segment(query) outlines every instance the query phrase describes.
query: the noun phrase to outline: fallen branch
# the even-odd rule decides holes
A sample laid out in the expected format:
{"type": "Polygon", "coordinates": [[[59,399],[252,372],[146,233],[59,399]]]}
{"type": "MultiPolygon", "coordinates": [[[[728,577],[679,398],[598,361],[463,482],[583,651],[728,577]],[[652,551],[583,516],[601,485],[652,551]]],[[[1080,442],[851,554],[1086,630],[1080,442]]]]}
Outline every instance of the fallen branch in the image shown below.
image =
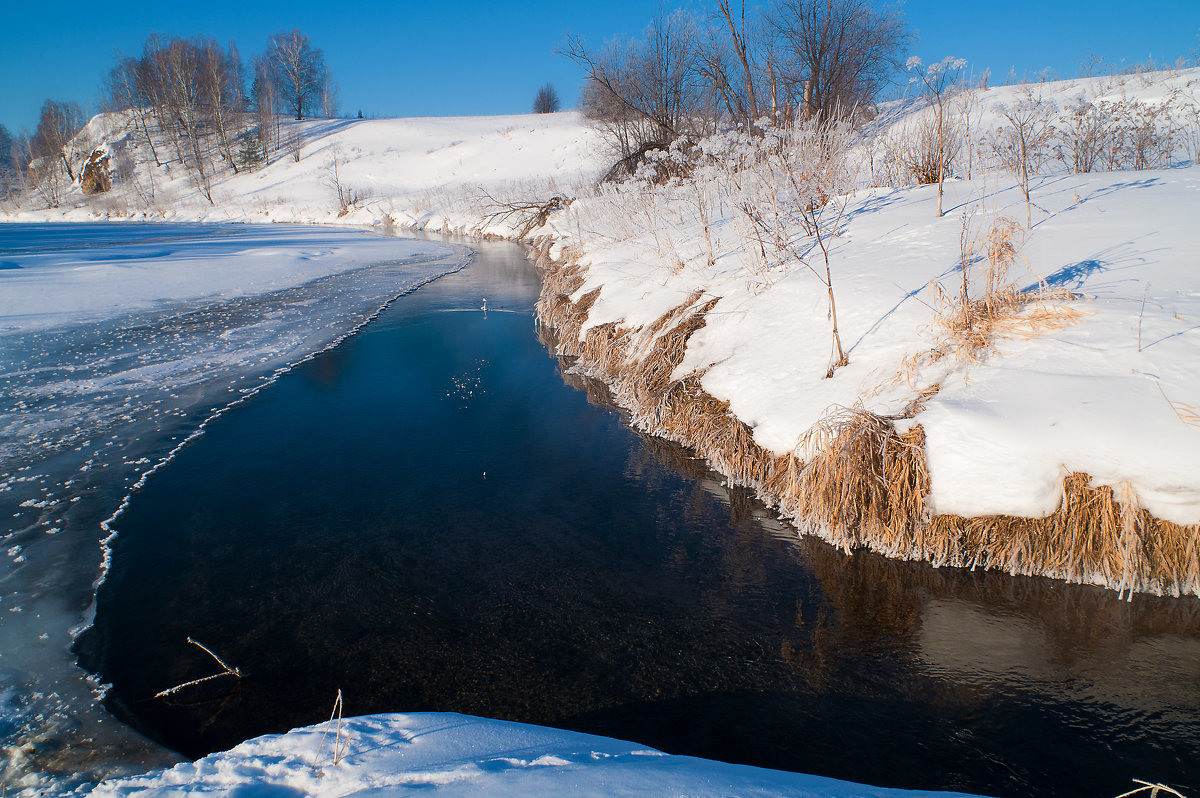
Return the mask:
{"type": "Polygon", "coordinates": [[[501,224],[516,216],[519,223],[519,230],[515,236],[519,239],[523,238],[532,231],[546,224],[551,214],[568,208],[576,199],[562,195],[556,195],[545,201],[519,201],[507,202],[501,201],[484,191],[482,196],[491,202],[485,207],[496,209],[482,216],[485,224],[501,224]]]}

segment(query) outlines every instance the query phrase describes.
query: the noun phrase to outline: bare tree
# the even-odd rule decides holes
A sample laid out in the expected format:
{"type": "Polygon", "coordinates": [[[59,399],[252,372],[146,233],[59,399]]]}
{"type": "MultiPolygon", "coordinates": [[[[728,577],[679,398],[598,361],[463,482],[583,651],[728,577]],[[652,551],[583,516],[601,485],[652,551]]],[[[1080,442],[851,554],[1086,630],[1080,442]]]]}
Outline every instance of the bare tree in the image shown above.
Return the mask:
{"type": "Polygon", "coordinates": [[[306,110],[320,100],[327,77],[322,51],[312,46],[309,38],[297,29],[285,32],[280,32],[270,37],[265,57],[271,68],[279,99],[288,110],[295,115],[295,120],[302,120],[306,110]]]}
{"type": "Polygon", "coordinates": [[[701,68],[711,87],[719,96],[726,112],[732,120],[739,122],[751,128],[760,117],[758,83],[760,71],[754,63],[751,46],[748,41],[745,2],[742,0],[736,14],[730,0],[718,0],[715,16],[717,25],[703,49],[701,68]]]}
{"type": "Polygon", "coordinates": [[[921,70],[922,63],[920,58],[913,56],[907,62],[907,69],[914,73],[910,81],[919,85],[930,105],[936,107],[936,151],[938,198],[936,214],[939,218],[943,216],[943,195],[944,179],[950,168],[950,153],[949,140],[953,134],[946,130],[951,121],[945,105],[958,87],[962,71],[966,66],[966,60],[949,57],[929,65],[925,71],[921,70]]]}
{"type": "Polygon", "coordinates": [[[118,54],[116,63],[110,70],[105,81],[105,107],[107,111],[128,113],[136,132],[141,132],[157,166],[162,165],[154,137],[151,132],[151,126],[158,127],[158,122],[142,85],[140,60],[135,57],[128,57],[118,54]]]}
{"type": "Polygon", "coordinates": [[[669,14],[660,11],[639,40],[611,43],[598,53],[589,51],[578,37],[569,38],[563,52],[584,69],[587,78],[581,102],[582,111],[608,132],[621,157],[620,168],[631,174],[647,151],[664,148],[679,137],[705,132],[704,91],[700,71],[695,27],[690,17],[679,11],[669,14]]]}
{"type": "Polygon", "coordinates": [[[898,10],[879,7],[871,0],[780,0],[768,17],[778,38],[780,81],[802,87],[803,114],[821,119],[844,117],[874,104],[881,92],[901,66],[911,38],[898,10]]]}
{"type": "Polygon", "coordinates": [[[269,161],[271,153],[280,141],[278,116],[275,112],[278,102],[275,82],[272,78],[270,63],[264,58],[257,58],[254,63],[254,75],[251,93],[255,116],[256,132],[264,160],[269,161]]]}
{"type": "Polygon", "coordinates": [[[326,69],[323,76],[320,98],[322,113],[326,118],[332,118],[338,115],[339,101],[339,91],[336,83],[327,69],[326,69]]]}
{"type": "Polygon", "coordinates": [[[1017,178],[1025,200],[1027,212],[1027,228],[1031,227],[1030,173],[1037,170],[1045,156],[1046,147],[1053,132],[1052,123],[1056,108],[1053,102],[1034,94],[1032,88],[1026,87],[1014,102],[999,105],[995,108],[1006,124],[996,130],[993,146],[1001,160],[1017,178]]]}
{"type": "Polygon", "coordinates": [[[232,146],[239,132],[238,123],[244,114],[240,58],[235,44],[231,41],[229,51],[224,51],[212,42],[207,42],[202,46],[199,75],[201,100],[216,131],[218,146],[223,157],[236,173],[238,169],[232,146]]]}
{"type": "Polygon", "coordinates": [[[7,199],[16,191],[20,183],[19,177],[21,169],[18,159],[18,143],[3,124],[0,124],[0,199],[7,199]]]}
{"type": "Polygon", "coordinates": [[[67,176],[73,181],[74,176],[66,150],[68,144],[83,127],[83,112],[78,103],[46,100],[42,106],[39,122],[31,141],[32,156],[36,158],[55,159],[61,161],[61,165],[67,176]]]}
{"type": "Polygon", "coordinates": [[[207,48],[201,40],[171,39],[151,51],[152,78],[159,96],[160,117],[169,134],[177,154],[202,194],[212,203],[212,183],[214,168],[209,159],[209,139],[210,127],[203,89],[202,77],[207,48]]]}
{"type": "Polygon", "coordinates": [[[560,102],[559,97],[554,87],[551,83],[547,83],[538,89],[532,107],[533,113],[540,114],[546,114],[553,113],[559,110],[560,106],[560,102]]]}
{"type": "Polygon", "coordinates": [[[209,201],[213,179],[220,170],[222,159],[234,172],[239,168],[234,146],[245,126],[246,114],[242,67],[236,46],[231,43],[227,50],[211,39],[166,37],[153,34],[145,42],[141,56],[137,58],[119,56],[106,81],[107,105],[110,110],[126,112],[135,129],[141,132],[157,164],[161,166],[173,154],[209,201]]]}

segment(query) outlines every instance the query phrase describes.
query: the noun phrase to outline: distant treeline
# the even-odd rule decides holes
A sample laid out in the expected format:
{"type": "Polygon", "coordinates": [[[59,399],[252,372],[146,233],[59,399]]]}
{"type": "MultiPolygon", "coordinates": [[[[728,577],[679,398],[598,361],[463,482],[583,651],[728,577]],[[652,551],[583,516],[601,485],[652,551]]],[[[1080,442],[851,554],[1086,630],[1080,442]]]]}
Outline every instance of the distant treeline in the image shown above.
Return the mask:
{"type": "MultiPolygon", "coordinates": [[[[180,163],[210,203],[214,176],[220,172],[253,169],[282,147],[298,151],[299,143],[281,136],[280,115],[301,119],[318,111],[326,117],[337,114],[337,91],[321,52],[298,29],[269,36],[265,52],[245,64],[232,41],[227,48],[208,38],[150,35],[139,56],[118,56],[105,81],[103,104],[107,111],[130,113],[130,122],[157,165],[180,163]]],[[[50,207],[57,206],[64,191],[78,178],[66,148],[87,121],[79,103],[46,100],[33,135],[15,137],[0,125],[0,197],[26,187],[39,192],[50,207]]]]}

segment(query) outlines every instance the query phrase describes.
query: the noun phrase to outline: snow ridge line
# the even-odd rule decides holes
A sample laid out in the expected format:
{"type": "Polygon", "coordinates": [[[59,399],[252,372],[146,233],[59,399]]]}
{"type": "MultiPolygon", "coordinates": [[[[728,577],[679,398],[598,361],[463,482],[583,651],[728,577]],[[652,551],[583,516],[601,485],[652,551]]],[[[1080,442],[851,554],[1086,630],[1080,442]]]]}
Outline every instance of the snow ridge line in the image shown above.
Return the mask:
{"type": "Polygon", "coordinates": [[[127,510],[134,495],[142,489],[153,475],[171,463],[186,446],[204,435],[210,425],[228,412],[247,402],[259,393],[276,383],[283,375],[337,347],[359,332],[401,298],[416,291],[434,281],[467,268],[474,261],[475,251],[467,248],[464,256],[456,267],[418,282],[390,298],[378,308],[349,330],[333,339],[324,346],[292,363],[279,367],[260,383],[225,405],[215,410],[166,454],[140,475],[139,479],[132,485],[112,514],[99,523],[106,536],[101,540],[102,558],[99,575],[93,583],[93,599],[80,624],[70,629],[71,638],[76,639],[94,624],[98,592],[106,580],[112,564],[113,545],[119,533],[114,524],[127,510]]]}
{"type": "Polygon", "coordinates": [[[803,533],[814,534],[845,551],[864,547],[891,558],[928,561],[935,566],[997,569],[1014,575],[1041,576],[1116,589],[1120,597],[1138,592],[1177,596],[1200,596],[1200,525],[1182,525],[1159,519],[1139,507],[1129,485],[1091,487],[1088,474],[1072,473],[1063,478],[1061,506],[1045,519],[1002,515],[971,518],[934,514],[927,501],[930,491],[923,427],[909,423],[902,435],[891,418],[855,409],[840,409],[810,431],[803,446],[781,457],[758,446],[749,427],[700,387],[700,373],[672,379],[692,333],[704,326],[704,316],[719,299],[696,294],[646,328],[622,329],[611,323],[590,327],[581,340],[580,331],[601,289],[594,290],[572,301],[586,270],[568,248],[555,258],[552,236],[533,240],[532,249],[543,279],[536,320],[556,333],[556,354],[578,359],[572,369],[606,383],[638,428],[692,448],[720,474],[751,489],[803,533]]]}

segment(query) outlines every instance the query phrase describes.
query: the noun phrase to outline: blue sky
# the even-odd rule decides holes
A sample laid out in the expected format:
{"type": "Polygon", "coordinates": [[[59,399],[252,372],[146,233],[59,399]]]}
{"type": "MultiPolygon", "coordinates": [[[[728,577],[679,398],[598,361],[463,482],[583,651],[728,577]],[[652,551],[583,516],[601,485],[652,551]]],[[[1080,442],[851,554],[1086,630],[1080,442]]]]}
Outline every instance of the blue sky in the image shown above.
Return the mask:
{"type": "MultiPolygon", "coordinates": [[[[0,121],[13,132],[34,127],[41,103],[46,97],[89,103],[94,112],[102,80],[117,52],[137,53],[149,32],[210,36],[222,42],[235,39],[244,57],[262,51],[268,34],[293,27],[303,30],[322,50],[340,88],[343,114],[361,110],[368,116],[438,116],[527,112],[538,85],[554,82],[567,108],[575,102],[581,73],[556,51],[567,31],[579,32],[593,46],[613,36],[637,34],[655,12],[657,0],[535,0],[516,4],[490,1],[349,3],[327,0],[258,1],[200,0],[195,2],[124,0],[113,3],[11,3],[0,19],[0,121]]],[[[951,55],[966,58],[977,72],[990,68],[993,85],[1011,72],[1028,76],[1048,68],[1066,77],[1075,74],[1080,60],[1092,53],[1127,64],[1192,56],[1200,45],[1200,0],[1164,0],[1068,2],[1014,0],[998,3],[955,3],[909,0],[901,7],[906,20],[920,37],[913,51],[927,62],[951,55]]],[[[688,0],[691,7],[707,7],[698,0],[688,0]]]]}

